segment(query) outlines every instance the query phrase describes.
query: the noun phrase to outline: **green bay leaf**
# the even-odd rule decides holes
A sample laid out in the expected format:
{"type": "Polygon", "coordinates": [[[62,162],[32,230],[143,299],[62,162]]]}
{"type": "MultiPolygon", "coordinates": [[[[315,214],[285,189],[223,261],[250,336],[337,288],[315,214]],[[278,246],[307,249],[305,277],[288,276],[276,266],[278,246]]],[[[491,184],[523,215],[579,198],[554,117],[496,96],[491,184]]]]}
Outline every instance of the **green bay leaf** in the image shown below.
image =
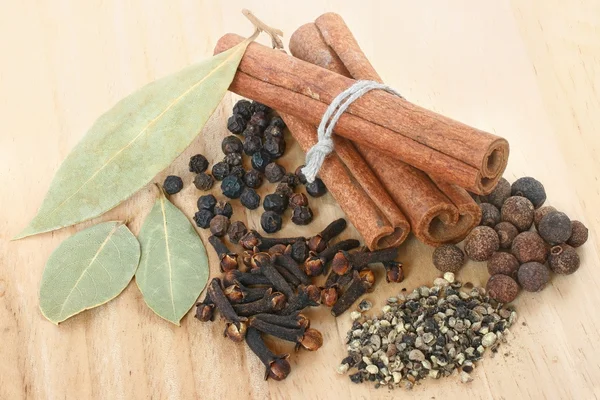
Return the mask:
{"type": "Polygon", "coordinates": [[[161,317],[177,325],[181,319],[195,303],[207,282],[209,273],[208,260],[205,248],[195,229],[185,215],[167,199],[161,193],[145,221],[138,236],[141,246],[141,259],[136,275],[136,282],[148,306],[161,317]]]}
{"type": "Polygon", "coordinates": [[[111,209],[129,197],[151,180],[189,146],[216,108],[228,89],[250,39],[226,51],[174,74],[150,83],[122,100],[98,119],[61,165],[36,216],[30,223],[15,239],[21,238],[75,224],[98,216],[111,209]]]}
{"type": "Polygon", "coordinates": [[[122,292],[134,276],[140,257],[140,244],[127,227],[122,222],[104,222],[79,232],[64,241],[51,255],[46,265],[42,278],[40,290],[40,308],[44,316],[53,323],[57,324],[80,312],[106,303],[122,292]]]}

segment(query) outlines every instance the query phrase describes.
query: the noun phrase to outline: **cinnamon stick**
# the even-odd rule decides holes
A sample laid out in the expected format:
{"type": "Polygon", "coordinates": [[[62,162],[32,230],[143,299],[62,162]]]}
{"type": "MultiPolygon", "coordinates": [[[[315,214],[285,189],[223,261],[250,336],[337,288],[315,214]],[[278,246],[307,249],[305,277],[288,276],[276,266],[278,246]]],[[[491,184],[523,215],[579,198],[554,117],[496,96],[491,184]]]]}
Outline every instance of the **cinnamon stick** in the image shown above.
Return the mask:
{"type": "MultiPolygon", "coordinates": [[[[338,121],[334,132],[355,142],[375,148],[422,170],[442,181],[456,184],[476,193],[483,194],[490,192],[506,167],[508,144],[504,139],[468,126],[415,105],[403,99],[382,91],[372,91],[355,101],[338,121]]],[[[253,43],[247,48],[230,89],[240,95],[254,99],[317,126],[330,102],[341,92],[353,84],[354,80],[305,62],[300,61],[281,52],[253,43]]],[[[229,34],[220,39],[215,49],[216,53],[222,52],[243,40],[240,36],[229,34]]]]}
{"type": "MultiPolygon", "coordinates": [[[[348,150],[348,156],[354,159],[345,165],[335,153],[326,158],[320,170],[320,177],[347,217],[364,239],[366,245],[372,250],[398,246],[405,240],[411,228],[408,221],[357,152],[353,154],[348,150]]],[[[316,129],[311,125],[297,118],[280,112],[280,115],[284,120],[290,131],[305,152],[316,143],[317,139],[316,129]]]]}
{"type": "MultiPolygon", "coordinates": [[[[357,144],[356,147],[393,198],[408,217],[413,232],[417,238],[429,245],[436,246],[443,243],[461,241],[479,221],[481,216],[481,210],[465,190],[452,184],[434,182],[422,171],[371,148],[357,144]]],[[[337,71],[347,70],[355,79],[367,79],[381,82],[381,79],[366,57],[341,17],[337,14],[329,13],[318,18],[315,22],[300,27],[290,38],[290,50],[294,56],[315,62],[319,65],[337,71]]]]}

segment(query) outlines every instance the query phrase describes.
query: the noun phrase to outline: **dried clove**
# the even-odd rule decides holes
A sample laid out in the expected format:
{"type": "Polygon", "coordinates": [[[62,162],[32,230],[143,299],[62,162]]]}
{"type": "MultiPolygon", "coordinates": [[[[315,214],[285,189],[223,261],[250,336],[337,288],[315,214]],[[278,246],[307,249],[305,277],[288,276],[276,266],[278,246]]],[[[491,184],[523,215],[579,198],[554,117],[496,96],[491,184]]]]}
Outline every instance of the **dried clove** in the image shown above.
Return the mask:
{"type": "Polygon", "coordinates": [[[281,315],[289,315],[294,313],[307,307],[314,307],[319,305],[318,300],[316,301],[312,298],[315,293],[307,287],[299,290],[298,294],[293,297],[289,299],[287,305],[278,313],[281,315]]]}
{"type": "Polygon", "coordinates": [[[260,335],[259,331],[251,327],[247,330],[246,341],[251,350],[257,355],[266,368],[265,376],[265,380],[270,377],[271,378],[278,381],[285,379],[289,374],[291,370],[291,366],[287,360],[289,358],[289,354],[279,355],[275,355],[266,345],[260,335]]]}
{"type": "Polygon", "coordinates": [[[358,240],[352,239],[347,239],[329,247],[317,254],[311,253],[309,257],[304,264],[304,271],[309,276],[315,276],[321,274],[325,274],[326,272],[325,268],[327,263],[332,260],[337,252],[343,250],[350,250],[359,246],[360,244],[358,240]]]}
{"type": "Polygon", "coordinates": [[[268,249],[268,253],[272,256],[278,254],[283,254],[286,250],[288,246],[287,246],[283,244],[277,244],[268,249]]]}
{"type": "Polygon", "coordinates": [[[267,277],[271,282],[276,290],[284,294],[289,299],[295,296],[294,291],[290,285],[277,269],[273,265],[271,258],[268,253],[264,253],[260,252],[253,255],[252,260],[260,269],[263,275],[267,277]]]}
{"type": "Polygon", "coordinates": [[[199,321],[203,322],[214,321],[214,311],[215,305],[207,291],[205,298],[202,302],[196,304],[197,307],[195,316],[199,321]]]}
{"type": "Polygon", "coordinates": [[[233,305],[232,308],[236,314],[245,317],[252,316],[256,314],[277,312],[283,309],[286,303],[286,299],[285,295],[279,292],[274,292],[270,288],[261,299],[251,302],[233,305]]]}
{"type": "Polygon", "coordinates": [[[247,286],[271,286],[271,283],[268,278],[261,274],[249,273],[245,273],[238,270],[233,270],[226,272],[223,278],[223,283],[228,286],[238,283],[247,286]]]}
{"type": "Polygon", "coordinates": [[[254,319],[257,319],[284,327],[291,328],[301,328],[308,329],[310,326],[310,320],[304,315],[298,311],[294,313],[289,315],[265,314],[257,314],[251,317],[254,319]]]}
{"type": "MultiPolygon", "coordinates": [[[[296,277],[302,284],[307,285],[311,285],[311,280],[301,268],[301,266],[293,259],[291,255],[287,254],[276,254],[274,258],[275,263],[280,266],[284,268],[296,277]]],[[[288,248],[292,248],[289,245],[288,248]]]]}
{"type": "Polygon", "coordinates": [[[404,281],[404,274],[403,267],[402,263],[394,261],[383,262],[384,267],[386,271],[386,280],[389,284],[391,282],[398,283],[404,281]]]}
{"type": "Polygon", "coordinates": [[[262,299],[270,288],[268,287],[262,287],[250,288],[245,286],[238,282],[235,284],[229,286],[225,288],[224,292],[227,297],[232,304],[239,304],[253,302],[262,299]]]}
{"type": "Polygon", "coordinates": [[[318,234],[308,239],[308,246],[311,251],[318,253],[322,252],[326,248],[329,241],[333,238],[340,234],[346,228],[347,224],[346,219],[341,218],[332,222],[318,234]]]}
{"type": "Polygon", "coordinates": [[[221,287],[221,282],[219,278],[213,278],[208,288],[208,294],[223,317],[229,322],[236,325],[236,326],[240,331],[242,328],[240,324],[248,320],[246,318],[238,315],[232,306],[229,302],[223,291],[221,287]]]}
{"type": "Polygon", "coordinates": [[[298,287],[301,283],[301,281],[293,274],[284,267],[280,265],[274,263],[273,266],[284,278],[292,288],[294,288],[298,287]]]}
{"type": "MultiPolygon", "coordinates": [[[[338,289],[338,285],[334,284],[332,286],[326,287],[321,290],[321,304],[322,304],[328,307],[333,307],[337,301],[339,297],[338,289]]],[[[340,276],[335,274],[333,275],[340,276]]]]}
{"type": "Polygon", "coordinates": [[[277,244],[283,244],[287,246],[296,242],[300,240],[304,241],[307,240],[303,237],[285,238],[267,238],[262,236],[255,230],[249,230],[240,240],[240,244],[246,249],[250,250],[257,246],[261,251],[267,250],[277,244]]]}
{"type": "Polygon", "coordinates": [[[333,316],[337,317],[344,312],[357,300],[373,286],[375,279],[373,272],[368,269],[358,272],[353,270],[353,278],[350,284],[346,290],[334,305],[331,312],[333,316]]]}
{"type": "Polygon", "coordinates": [[[290,245],[286,250],[296,262],[300,263],[304,263],[307,258],[308,258],[309,254],[309,250],[308,246],[305,241],[299,240],[290,245]]]}
{"type": "Polygon", "coordinates": [[[220,261],[220,268],[222,272],[226,272],[232,270],[238,269],[238,263],[237,259],[238,255],[236,253],[230,252],[226,245],[222,241],[219,237],[213,235],[208,238],[209,243],[212,245],[218,256],[220,261]]]}
{"type": "Polygon", "coordinates": [[[226,327],[224,332],[224,336],[227,337],[234,342],[242,342],[246,336],[247,330],[247,323],[243,322],[244,323],[239,324],[239,327],[235,324],[228,323],[226,327]]]}
{"type": "Polygon", "coordinates": [[[332,270],[339,275],[343,275],[347,273],[352,269],[359,270],[369,264],[392,261],[397,257],[399,248],[389,248],[371,252],[365,252],[349,253],[346,251],[339,251],[334,257],[332,261],[332,270]]]}

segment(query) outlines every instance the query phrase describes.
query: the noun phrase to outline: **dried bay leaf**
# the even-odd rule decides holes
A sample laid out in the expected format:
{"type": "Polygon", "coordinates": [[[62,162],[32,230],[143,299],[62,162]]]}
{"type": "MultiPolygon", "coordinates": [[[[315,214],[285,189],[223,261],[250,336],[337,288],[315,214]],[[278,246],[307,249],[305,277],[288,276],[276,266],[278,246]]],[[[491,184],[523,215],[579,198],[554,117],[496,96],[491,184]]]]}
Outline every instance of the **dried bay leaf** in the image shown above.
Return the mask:
{"type": "Polygon", "coordinates": [[[138,236],[141,246],[141,257],[139,267],[136,273],[136,282],[148,306],[161,317],[177,325],[181,319],[195,303],[208,280],[209,271],[208,260],[205,248],[195,229],[185,215],[167,199],[161,193],[145,221],[138,236]]]}
{"type": "Polygon", "coordinates": [[[98,119],[61,165],[36,216],[30,223],[15,239],[53,230],[81,222],[103,214],[125,200],[150,181],[158,173],[168,166],[191,142],[200,131],[216,108],[226,92],[234,76],[239,63],[251,38],[225,52],[147,85],[122,100],[98,119]]]}
{"type": "Polygon", "coordinates": [[[121,222],[112,221],[99,224],[79,232],[64,241],[51,255],[46,265],[42,278],[40,292],[40,309],[44,316],[53,323],[57,324],[80,312],[106,303],[122,292],[134,276],[140,257],[140,244],[128,228],[121,222]]]}

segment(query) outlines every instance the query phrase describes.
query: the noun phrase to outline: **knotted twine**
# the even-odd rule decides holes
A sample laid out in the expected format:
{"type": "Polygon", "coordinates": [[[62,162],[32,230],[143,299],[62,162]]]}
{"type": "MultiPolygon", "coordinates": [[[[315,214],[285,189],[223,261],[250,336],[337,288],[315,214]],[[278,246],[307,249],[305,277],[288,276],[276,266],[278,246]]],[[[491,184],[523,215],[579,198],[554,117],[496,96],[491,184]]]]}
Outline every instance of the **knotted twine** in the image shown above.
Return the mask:
{"type": "Polygon", "coordinates": [[[313,183],[325,159],[334,149],[334,143],[332,138],[333,130],[338,121],[341,116],[353,102],[368,92],[375,89],[383,90],[403,98],[401,94],[390,86],[373,81],[367,80],[358,80],[350,87],[336,96],[326,110],[318,127],[318,142],[307,151],[305,162],[305,167],[301,170],[305,176],[308,183],[313,183]]]}

